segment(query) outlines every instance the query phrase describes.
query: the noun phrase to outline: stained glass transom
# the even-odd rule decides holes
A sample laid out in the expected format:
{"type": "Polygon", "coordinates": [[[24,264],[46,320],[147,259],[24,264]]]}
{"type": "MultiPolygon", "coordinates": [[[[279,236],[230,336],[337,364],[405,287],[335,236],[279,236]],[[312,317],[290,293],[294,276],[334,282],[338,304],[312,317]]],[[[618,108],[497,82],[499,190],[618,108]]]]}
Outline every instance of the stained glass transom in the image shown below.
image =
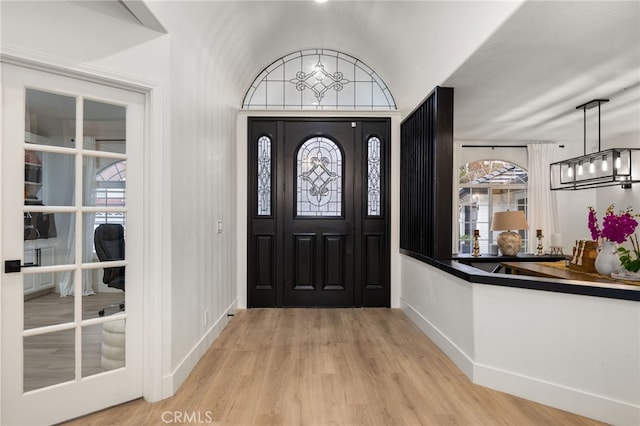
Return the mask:
{"type": "Polygon", "coordinates": [[[292,53],[277,60],[263,70],[256,78],[247,92],[243,101],[243,109],[286,109],[321,110],[325,109],[338,110],[396,110],[396,104],[389,89],[381,78],[368,66],[357,58],[344,53],[328,49],[310,49],[292,53]]]}
{"type": "Polygon", "coordinates": [[[297,216],[324,217],[342,217],[342,195],[343,181],[342,154],[340,148],[330,139],[323,137],[315,137],[308,140],[299,148],[297,156],[297,187],[296,192],[297,216]]]}
{"type": "Polygon", "coordinates": [[[371,137],[368,139],[367,170],[367,185],[368,207],[367,215],[371,216],[381,216],[381,140],[377,137],[371,137]]]}
{"type": "Polygon", "coordinates": [[[263,136],[258,139],[257,146],[257,203],[258,209],[257,214],[260,216],[271,216],[271,171],[272,167],[271,162],[271,140],[268,136],[263,136]]]}

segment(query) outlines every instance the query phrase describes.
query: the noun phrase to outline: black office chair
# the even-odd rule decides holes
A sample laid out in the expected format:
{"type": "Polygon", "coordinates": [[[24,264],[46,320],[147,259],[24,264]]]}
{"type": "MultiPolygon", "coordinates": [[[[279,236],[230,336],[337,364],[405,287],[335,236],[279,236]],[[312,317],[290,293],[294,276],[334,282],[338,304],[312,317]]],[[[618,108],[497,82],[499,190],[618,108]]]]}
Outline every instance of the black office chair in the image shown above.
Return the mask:
{"type": "MultiPolygon", "coordinates": [[[[101,224],[94,230],[94,243],[97,256],[101,262],[108,261],[125,260],[125,248],[124,229],[122,225],[118,224],[101,224]]],[[[119,289],[125,292],[125,266],[117,267],[104,268],[103,283],[110,287],[119,289]]],[[[98,312],[99,316],[104,316],[106,308],[117,308],[121,311],[125,310],[124,300],[122,303],[111,305],[102,309],[98,312]]]]}

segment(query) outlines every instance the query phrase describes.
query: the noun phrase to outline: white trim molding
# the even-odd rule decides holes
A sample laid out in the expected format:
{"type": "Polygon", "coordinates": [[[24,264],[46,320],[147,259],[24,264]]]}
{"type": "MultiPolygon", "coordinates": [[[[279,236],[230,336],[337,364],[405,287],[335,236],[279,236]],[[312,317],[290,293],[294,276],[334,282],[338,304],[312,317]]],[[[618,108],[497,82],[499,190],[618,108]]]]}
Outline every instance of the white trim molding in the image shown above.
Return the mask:
{"type": "Polygon", "coordinates": [[[215,340],[223,331],[238,308],[238,299],[235,299],[224,311],[220,317],[216,320],[203,336],[189,352],[178,364],[176,368],[168,375],[163,378],[163,392],[166,397],[173,395],[180,387],[191,373],[204,354],[209,350],[215,340]]]}
{"type": "Polygon", "coordinates": [[[148,93],[158,87],[160,83],[96,67],[90,66],[41,52],[2,44],[0,48],[0,62],[37,70],[67,77],[140,93],[148,93]]]}

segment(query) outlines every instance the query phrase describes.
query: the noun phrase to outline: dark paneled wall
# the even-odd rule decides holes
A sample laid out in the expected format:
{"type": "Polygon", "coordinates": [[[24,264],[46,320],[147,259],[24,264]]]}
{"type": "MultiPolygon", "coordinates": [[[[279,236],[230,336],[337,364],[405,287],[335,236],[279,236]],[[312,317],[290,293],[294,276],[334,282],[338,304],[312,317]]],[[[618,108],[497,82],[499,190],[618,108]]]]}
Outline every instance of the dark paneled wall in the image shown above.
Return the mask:
{"type": "Polygon", "coordinates": [[[453,88],[436,87],[416,110],[401,123],[400,249],[403,254],[426,256],[437,259],[447,259],[451,257],[452,248],[453,134],[453,88]]]}

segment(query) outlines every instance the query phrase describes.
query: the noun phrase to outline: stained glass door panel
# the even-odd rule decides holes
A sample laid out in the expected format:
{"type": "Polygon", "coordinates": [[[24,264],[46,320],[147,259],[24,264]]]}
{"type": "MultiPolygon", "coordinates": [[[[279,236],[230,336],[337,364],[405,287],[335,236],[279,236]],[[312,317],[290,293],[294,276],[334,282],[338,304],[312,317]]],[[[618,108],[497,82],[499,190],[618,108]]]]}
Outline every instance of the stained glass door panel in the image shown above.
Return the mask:
{"type": "Polygon", "coordinates": [[[285,253],[290,255],[290,261],[285,263],[284,280],[284,305],[289,306],[354,306],[354,237],[355,199],[360,198],[355,193],[356,164],[355,159],[355,129],[350,122],[326,122],[322,123],[290,122],[285,124],[285,181],[296,182],[285,189],[284,216],[285,226],[284,245],[285,253]],[[345,190],[351,195],[345,197],[345,190]]]}

